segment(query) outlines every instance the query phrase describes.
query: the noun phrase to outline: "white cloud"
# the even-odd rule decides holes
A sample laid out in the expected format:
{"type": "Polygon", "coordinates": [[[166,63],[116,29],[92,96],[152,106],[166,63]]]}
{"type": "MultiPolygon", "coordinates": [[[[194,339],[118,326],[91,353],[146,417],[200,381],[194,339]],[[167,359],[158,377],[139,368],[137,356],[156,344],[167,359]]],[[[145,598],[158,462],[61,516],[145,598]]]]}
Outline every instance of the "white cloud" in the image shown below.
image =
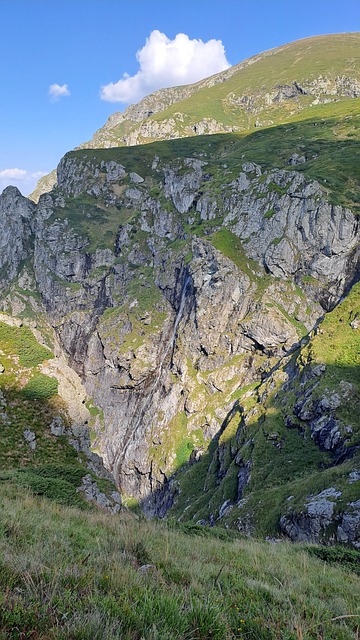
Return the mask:
{"type": "Polygon", "coordinates": [[[137,101],[144,96],[160,88],[192,83],[226,69],[230,66],[225,54],[225,50],[221,40],[212,39],[204,43],[202,40],[191,39],[185,34],[180,33],[172,40],[159,30],[154,30],[146,40],[144,47],[136,53],[140,68],[133,77],[125,73],[120,81],[102,86],[101,91],[101,98],[106,101],[128,103],[137,101]]]}
{"type": "Polygon", "coordinates": [[[46,175],[46,172],[40,171],[34,171],[34,172],[23,169],[15,168],[6,169],[0,170],[0,192],[7,186],[11,185],[15,185],[23,192],[30,193],[35,187],[37,182],[42,176],[46,175]]]}
{"type": "Polygon", "coordinates": [[[27,181],[29,180],[38,179],[47,173],[42,171],[30,172],[24,169],[14,168],[8,169],[0,170],[0,180],[6,180],[27,181]]]}
{"type": "Polygon", "coordinates": [[[56,84],[51,84],[49,87],[48,94],[52,101],[56,101],[60,99],[62,97],[70,96],[70,92],[67,84],[61,85],[54,83],[56,84]]]}
{"type": "Polygon", "coordinates": [[[27,174],[27,171],[23,169],[15,168],[11,168],[13,169],[8,169],[0,170],[0,179],[18,180],[22,180],[26,178],[27,174]]]}

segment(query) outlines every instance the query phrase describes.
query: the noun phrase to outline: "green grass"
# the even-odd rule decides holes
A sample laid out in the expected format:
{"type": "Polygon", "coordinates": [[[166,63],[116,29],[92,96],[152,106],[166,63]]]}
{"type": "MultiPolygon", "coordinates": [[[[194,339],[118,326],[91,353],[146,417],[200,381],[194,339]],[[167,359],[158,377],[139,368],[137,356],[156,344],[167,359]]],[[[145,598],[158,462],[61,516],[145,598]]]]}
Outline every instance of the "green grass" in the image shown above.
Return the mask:
{"type": "Polygon", "coordinates": [[[309,554],[317,557],[328,563],[334,564],[338,564],[360,575],[360,552],[354,549],[348,549],[344,547],[327,547],[316,545],[306,547],[306,550],[309,554]]]}
{"type": "Polygon", "coordinates": [[[0,322],[0,347],[5,354],[10,353],[16,353],[19,357],[19,364],[24,367],[35,367],[46,359],[50,359],[54,357],[50,350],[38,343],[30,329],[26,327],[19,327],[13,326],[0,322]]]}
{"type": "MultiPolygon", "coordinates": [[[[139,171],[144,178],[148,173],[155,153],[165,162],[171,156],[190,155],[198,155],[211,165],[215,160],[226,165],[229,174],[245,160],[255,161],[265,166],[288,166],[287,162],[294,152],[306,157],[306,163],[291,168],[316,178],[328,188],[335,202],[358,208],[359,194],[359,98],[333,97],[334,103],[314,104],[315,95],[302,95],[269,105],[265,97],[267,93],[276,93],[280,84],[291,85],[295,80],[301,85],[307,85],[322,76],[331,81],[343,76],[359,80],[360,68],[358,55],[359,33],[351,33],[317,37],[298,41],[258,56],[251,64],[240,65],[233,75],[224,81],[208,86],[206,80],[192,86],[191,95],[148,118],[148,122],[166,122],[173,117],[177,120],[176,133],[183,139],[154,144],[153,138],[139,138],[140,142],[151,143],[149,150],[137,147],[131,152],[127,146],[125,155],[111,148],[112,157],[117,159],[131,170],[139,171]],[[191,138],[194,134],[193,125],[206,118],[214,119],[223,127],[235,127],[240,133],[223,135],[224,144],[218,145],[219,135],[191,138]],[[250,96],[256,108],[253,114],[239,100],[244,96],[250,96]],[[183,113],[183,120],[175,118],[178,113],[183,113]]],[[[123,136],[140,125],[126,121],[106,133],[122,146],[123,136]]],[[[96,157],[108,157],[108,150],[96,150],[96,157]]],[[[155,184],[153,188],[154,197],[159,193],[155,184]]]]}
{"type": "MultiPolygon", "coordinates": [[[[155,154],[160,156],[162,165],[171,162],[175,158],[200,157],[207,162],[206,171],[210,176],[213,184],[217,181],[220,185],[240,174],[243,162],[254,162],[260,164],[264,170],[276,167],[302,172],[309,178],[318,180],[328,193],[332,203],[349,206],[357,212],[359,206],[360,184],[360,121],[359,108],[360,98],[354,98],[333,103],[320,105],[303,110],[300,114],[292,116],[286,124],[282,122],[272,126],[254,131],[250,130],[237,134],[221,134],[165,141],[134,147],[86,150],[86,154],[96,165],[102,161],[114,160],[126,166],[128,171],[137,170],[145,177],[151,177],[152,181],[159,179],[157,174],[150,168],[155,154]],[[305,163],[289,167],[288,162],[294,151],[309,158],[305,163]]],[[[71,151],[67,156],[82,158],[85,150],[71,151]]]]}
{"type": "Polygon", "coordinates": [[[273,208],[269,208],[264,215],[264,218],[267,219],[271,219],[275,214],[275,210],[273,208]]]}
{"type": "Polygon", "coordinates": [[[41,640],[73,639],[90,640],[177,640],[194,639],[233,640],[242,638],[250,640],[314,640],[321,637],[331,640],[351,640],[360,628],[359,577],[349,566],[316,558],[304,548],[284,543],[277,545],[251,540],[233,539],[225,532],[181,525],[166,525],[142,520],[125,513],[113,517],[97,512],[86,512],[34,497],[26,491],[1,482],[0,490],[0,638],[4,640],[30,638],[41,640]],[[145,574],[140,567],[145,564],[152,565],[145,574]]]}
{"type": "MultiPolygon", "coordinates": [[[[191,85],[186,90],[191,93],[184,99],[179,98],[170,106],[147,118],[149,125],[153,121],[157,123],[175,120],[175,132],[182,137],[194,135],[194,125],[205,119],[215,120],[221,127],[235,127],[240,130],[247,130],[270,123],[278,124],[291,119],[304,110],[313,110],[317,107],[312,104],[316,96],[300,94],[295,98],[269,104],[265,97],[267,93],[277,93],[279,85],[292,85],[295,79],[300,85],[306,85],[321,76],[331,80],[344,75],[358,80],[360,74],[358,58],[359,34],[333,34],[298,41],[262,54],[251,60],[251,64],[242,64],[234,68],[235,73],[230,77],[208,86],[207,80],[191,85]],[[241,100],[244,96],[251,97],[255,110],[245,108],[241,100]],[[180,112],[182,118],[177,117],[180,112]]],[[[106,132],[106,137],[110,137],[120,145],[124,144],[123,139],[131,130],[138,130],[138,123],[134,124],[129,119],[106,132]]],[[[164,95],[174,93],[174,88],[163,91],[164,95]]],[[[151,142],[151,138],[140,137],[140,141],[151,142]]]]}
{"type": "Polygon", "coordinates": [[[85,468],[67,465],[71,468],[71,474],[68,473],[68,467],[59,465],[53,466],[57,474],[55,477],[46,466],[40,467],[22,469],[0,473],[0,482],[7,483],[29,490],[34,494],[39,496],[43,496],[60,504],[85,509],[90,509],[89,505],[77,491],[77,487],[81,485],[81,479],[85,474],[85,468]],[[68,480],[69,475],[76,478],[76,484],[72,481],[68,480]]]}
{"type": "MultiPolygon", "coordinates": [[[[85,194],[74,197],[68,197],[66,200],[66,206],[55,208],[48,222],[54,222],[55,219],[60,220],[69,220],[72,228],[78,235],[86,239],[86,244],[82,249],[88,253],[93,253],[98,249],[114,248],[117,233],[120,225],[124,225],[135,217],[132,210],[113,207],[106,208],[104,204],[85,194]]],[[[75,282],[69,284],[77,285],[75,282]]]]}
{"type": "MultiPolygon", "coordinates": [[[[81,462],[82,456],[70,445],[66,436],[54,436],[51,432],[51,425],[54,419],[60,419],[65,427],[69,427],[70,422],[63,403],[57,394],[58,388],[58,380],[40,372],[39,365],[43,360],[54,356],[50,351],[38,343],[30,330],[24,327],[13,327],[0,323],[0,347],[2,352],[1,359],[4,369],[0,376],[0,458],[1,482],[29,489],[36,494],[43,495],[63,504],[87,508],[88,504],[76,489],[81,483],[81,478],[90,471],[81,462]],[[28,429],[35,434],[35,449],[30,448],[29,443],[25,441],[24,433],[28,429]]],[[[114,490],[114,486],[108,487],[104,485],[105,493],[114,490]]]]}
{"type": "Polygon", "coordinates": [[[161,438],[161,446],[157,445],[151,446],[151,453],[154,463],[160,467],[169,466],[168,461],[170,457],[173,461],[171,466],[166,471],[173,472],[187,463],[194,448],[195,444],[199,444],[203,443],[203,438],[201,429],[189,434],[187,430],[187,420],[185,412],[181,412],[174,416],[162,433],[161,438]]]}
{"type": "Polygon", "coordinates": [[[48,376],[41,373],[36,373],[30,378],[28,382],[24,388],[23,392],[26,399],[47,399],[57,395],[58,387],[58,383],[57,379],[48,376]]]}
{"type": "Polygon", "coordinates": [[[351,395],[348,401],[343,401],[336,412],[338,418],[352,426],[354,432],[350,444],[360,444],[360,413],[358,409],[360,402],[360,343],[359,330],[352,328],[351,324],[360,314],[360,285],[356,284],[346,298],[331,312],[326,315],[319,330],[304,351],[302,357],[303,361],[313,365],[322,364],[327,367],[314,394],[315,399],[327,391],[339,392],[340,384],[344,382],[351,385],[351,395]]]}
{"type": "Polygon", "coordinates": [[[209,239],[215,248],[217,249],[227,257],[244,273],[249,277],[250,281],[256,281],[259,276],[259,272],[260,268],[257,262],[247,257],[242,245],[241,240],[235,235],[227,229],[222,229],[212,234],[209,239]]]}

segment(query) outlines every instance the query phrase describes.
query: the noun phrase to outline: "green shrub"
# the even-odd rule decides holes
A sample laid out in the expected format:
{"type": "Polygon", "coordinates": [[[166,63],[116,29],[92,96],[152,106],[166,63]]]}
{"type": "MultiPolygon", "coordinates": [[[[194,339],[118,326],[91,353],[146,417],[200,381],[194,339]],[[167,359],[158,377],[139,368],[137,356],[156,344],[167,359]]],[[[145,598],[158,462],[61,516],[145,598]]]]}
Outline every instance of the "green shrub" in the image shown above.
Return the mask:
{"type": "Polygon", "coordinates": [[[58,391],[58,381],[54,378],[45,375],[40,373],[36,373],[28,382],[23,390],[24,396],[28,399],[47,399],[52,397],[56,395],[58,391]]]}
{"type": "Polygon", "coordinates": [[[46,359],[50,359],[54,357],[53,353],[47,348],[39,344],[29,328],[23,327],[10,326],[4,323],[0,322],[0,343],[4,343],[10,350],[19,355],[19,362],[21,366],[28,367],[34,367],[41,363],[46,359]]]}
{"type": "Polygon", "coordinates": [[[60,465],[62,464],[44,464],[35,468],[27,469],[33,474],[39,477],[44,478],[60,480],[64,481],[77,487],[81,485],[81,480],[85,473],[84,467],[68,464],[60,465]]]}
{"type": "Polygon", "coordinates": [[[311,555],[313,555],[321,559],[326,562],[339,564],[350,570],[354,571],[360,576],[360,551],[353,549],[340,546],[331,547],[317,546],[313,546],[306,546],[306,551],[311,555]]]}
{"type": "MultiPolygon", "coordinates": [[[[53,477],[39,473],[37,469],[25,469],[20,470],[5,472],[0,475],[0,479],[28,489],[35,495],[43,496],[62,505],[76,507],[83,509],[89,506],[82,497],[77,493],[75,483],[59,477],[53,477]]],[[[81,478],[84,474],[84,469],[77,484],[80,486],[81,478]]]]}

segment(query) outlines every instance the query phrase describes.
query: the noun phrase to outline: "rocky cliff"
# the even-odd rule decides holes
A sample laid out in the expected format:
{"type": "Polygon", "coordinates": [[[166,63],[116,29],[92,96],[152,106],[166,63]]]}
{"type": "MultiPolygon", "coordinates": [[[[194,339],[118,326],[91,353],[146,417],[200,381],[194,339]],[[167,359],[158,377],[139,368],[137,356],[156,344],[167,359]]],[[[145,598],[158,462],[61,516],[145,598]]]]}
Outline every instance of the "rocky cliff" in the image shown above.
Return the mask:
{"type": "Polygon", "coordinates": [[[13,285],[25,259],[33,270],[41,306],[55,332],[62,355],[83,381],[89,398],[98,411],[91,438],[123,495],[137,499],[146,513],[162,516],[168,513],[210,524],[217,520],[248,533],[272,534],[280,530],[293,539],[324,540],[335,539],[358,545],[359,427],[357,413],[346,408],[358,402],[358,297],[352,288],[359,276],[359,222],[348,190],[344,196],[313,178],[314,162],[325,157],[325,149],[314,155],[310,142],[300,163],[296,145],[278,163],[260,162],[259,139],[256,135],[252,147],[232,138],[217,138],[209,145],[206,138],[191,148],[181,143],[133,150],[83,150],[67,154],[58,167],[57,187],[41,197],[36,208],[12,188],[1,196],[2,225],[17,237],[16,252],[3,252],[7,273],[2,282],[5,293],[2,308],[14,313],[20,290],[13,285]],[[353,359],[332,358],[318,346],[323,331],[338,331],[339,313],[348,341],[344,349],[355,348],[353,359]],[[348,306],[342,316],[340,311],[345,297],[348,306]],[[324,316],[332,328],[324,330],[324,316]]]}

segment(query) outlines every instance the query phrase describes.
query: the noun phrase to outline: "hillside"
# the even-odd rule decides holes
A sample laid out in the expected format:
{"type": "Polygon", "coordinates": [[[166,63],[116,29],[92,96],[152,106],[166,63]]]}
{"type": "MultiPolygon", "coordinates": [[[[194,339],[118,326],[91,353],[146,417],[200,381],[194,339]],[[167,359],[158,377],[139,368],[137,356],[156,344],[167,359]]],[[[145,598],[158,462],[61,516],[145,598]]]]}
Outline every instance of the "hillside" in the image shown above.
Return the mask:
{"type": "MultiPolygon", "coordinates": [[[[97,131],[91,140],[82,144],[81,148],[104,148],[142,144],[150,142],[198,135],[247,131],[288,122],[300,114],[302,119],[318,117],[321,112],[313,113],[316,106],[342,101],[360,96],[360,33],[351,33],[314,37],[301,40],[264,52],[211,77],[191,85],[159,90],[124,111],[112,114],[104,126],[97,131]]],[[[55,184],[56,176],[52,173],[39,181],[39,185],[30,197],[35,201],[55,184]]]]}
{"type": "Polygon", "coordinates": [[[122,114],[113,114],[104,127],[97,132],[89,143],[84,143],[84,147],[107,147],[139,144],[160,139],[169,139],[197,135],[250,130],[254,128],[275,125],[286,122],[298,113],[317,105],[360,96],[360,33],[351,33],[307,38],[264,52],[209,78],[192,85],[160,90],[142,100],[138,105],[131,106],[122,114]]]}
{"type": "Polygon", "coordinates": [[[359,634],[360,613],[358,595],[360,586],[359,552],[248,540],[216,529],[205,530],[200,527],[167,526],[163,523],[147,522],[123,512],[116,517],[97,512],[89,513],[37,498],[0,482],[0,639],[5,640],[35,639],[40,640],[80,639],[85,640],[173,640],[196,639],[233,640],[241,638],[252,640],[291,640],[304,639],[351,640],[359,634]]]}
{"type": "MultiPolygon", "coordinates": [[[[17,288],[17,305],[25,300],[28,305],[25,315],[29,319],[29,314],[37,317],[37,328],[33,321],[24,325],[22,320],[0,313],[0,423],[1,427],[0,470],[0,484],[10,484],[48,498],[60,504],[76,506],[82,509],[92,509],[100,505],[103,509],[115,512],[120,509],[121,500],[110,474],[103,466],[101,458],[90,450],[89,428],[95,420],[92,416],[91,405],[85,406],[86,393],[79,378],[67,365],[62,355],[51,352],[49,344],[58,351],[56,339],[46,320],[39,311],[39,298],[32,286],[31,291],[17,288]]],[[[32,285],[31,280],[28,273],[21,281],[22,287],[32,285]]]]}

